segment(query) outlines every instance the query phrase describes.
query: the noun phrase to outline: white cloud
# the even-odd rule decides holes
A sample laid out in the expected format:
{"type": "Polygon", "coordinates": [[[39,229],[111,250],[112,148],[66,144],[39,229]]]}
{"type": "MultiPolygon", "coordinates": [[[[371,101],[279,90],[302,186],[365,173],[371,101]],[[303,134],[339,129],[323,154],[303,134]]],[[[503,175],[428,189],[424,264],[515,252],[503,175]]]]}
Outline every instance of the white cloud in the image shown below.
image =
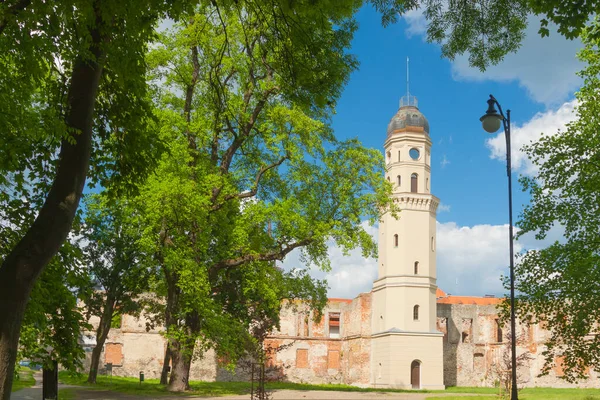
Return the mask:
{"type": "Polygon", "coordinates": [[[443,203],[440,203],[437,210],[438,213],[446,212],[450,212],[451,208],[451,206],[443,203]]]}
{"type": "MultiPolygon", "coordinates": [[[[329,257],[331,264],[331,269],[328,273],[312,268],[310,274],[315,278],[327,280],[329,287],[328,296],[336,298],[353,298],[362,292],[370,292],[373,282],[377,277],[377,260],[372,258],[364,258],[360,249],[355,249],[345,256],[340,248],[336,247],[333,242],[329,244],[329,257]]],[[[304,267],[299,259],[299,252],[294,251],[287,256],[282,265],[287,270],[298,267],[304,267]]],[[[377,240],[378,227],[371,227],[365,222],[362,227],[377,240]]]]}
{"type": "Polygon", "coordinates": [[[570,94],[580,86],[581,80],[575,73],[581,69],[583,65],[576,57],[577,51],[583,47],[580,40],[568,40],[557,33],[555,26],[549,26],[551,33],[549,37],[542,38],[537,31],[540,25],[538,17],[530,17],[521,48],[515,53],[508,54],[500,64],[490,67],[484,72],[469,66],[468,55],[458,56],[452,63],[452,73],[455,80],[478,81],[492,81],[501,82],[518,81],[519,85],[524,88],[533,100],[548,105],[559,104],[568,98],[570,94]]]}
{"type": "Polygon", "coordinates": [[[422,9],[418,9],[414,10],[411,10],[405,13],[402,17],[406,20],[407,26],[405,32],[408,37],[421,36],[425,36],[427,29],[427,22],[424,15],[422,9]]]}
{"type": "MultiPolygon", "coordinates": [[[[490,67],[484,72],[469,66],[468,55],[457,56],[452,62],[452,73],[455,80],[476,81],[491,81],[502,82],[517,81],[528,93],[533,100],[548,105],[559,104],[567,99],[571,93],[581,85],[581,79],[574,74],[581,69],[583,64],[576,58],[577,51],[583,47],[582,43],[579,39],[573,40],[568,40],[556,32],[556,26],[549,24],[550,36],[543,38],[538,33],[540,22],[538,17],[531,16],[528,20],[528,25],[521,48],[515,53],[508,54],[500,64],[490,67]]],[[[405,33],[408,37],[421,36],[425,38],[427,29],[427,22],[421,9],[407,12],[403,17],[407,24],[405,33]]]]}
{"type": "MultiPolygon", "coordinates": [[[[508,273],[509,258],[508,225],[488,225],[460,226],[453,222],[441,223],[437,222],[437,270],[438,286],[449,294],[461,295],[481,296],[485,294],[493,294],[499,296],[505,294],[500,278],[508,273]]],[[[328,297],[353,298],[362,292],[370,292],[373,282],[377,277],[377,260],[363,258],[359,250],[352,251],[349,256],[344,256],[340,249],[331,244],[329,250],[332,270],[328,272],[312,270],[311,275],[316,278],[327,279],[330,287],[328,297]]],[[[514,243],[515,254],[524,250],[544,247],[561,238],[564,230],[560,227],[555,227],[549,233],[546,239],[542,242],[535,240],[533,235],[526,235],[514,243]]],[[[298,253],[294,252],[283,262],[284,268],[289,269],[302,266],[298,258],[298,253]]],[[[377,228],[367,227],[369,232],[376,238],[377,228]]]]}
{"type": "MultiPolygon", "coordinates": [[[[533,165],[522,150],[523,146],[536,141],[541,137],[542,133],[546,135],[554,135],[560,130],[564,130],[566,124],[574,119],[576,115],[573,111],[577,104],[576,99],[563,104],[556,111],[550,110],[543,113],[537,113],[532,119],[520,126],[512,125],[511,132],[512,168],[525,175],[531,176],[535,176],[537,172],[537,167],[533,165]]],[[[495,136],[487,140],[486,144],[491,153],[490,157],[506,163],[506,145],[504,132],[501,130],[495,136]]]]}

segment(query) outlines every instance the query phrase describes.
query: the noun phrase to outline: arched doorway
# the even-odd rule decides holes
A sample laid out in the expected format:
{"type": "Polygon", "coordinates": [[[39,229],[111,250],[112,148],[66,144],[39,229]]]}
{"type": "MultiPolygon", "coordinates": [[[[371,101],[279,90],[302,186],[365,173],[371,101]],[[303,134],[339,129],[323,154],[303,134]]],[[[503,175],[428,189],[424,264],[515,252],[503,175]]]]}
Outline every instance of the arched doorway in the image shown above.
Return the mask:
{"type": "Polygon", "coordinates": [[[421,363],[419,361],[415,360],[411,363],[411,385],[413,389],[420,389],[420,367],[421,363]]]}

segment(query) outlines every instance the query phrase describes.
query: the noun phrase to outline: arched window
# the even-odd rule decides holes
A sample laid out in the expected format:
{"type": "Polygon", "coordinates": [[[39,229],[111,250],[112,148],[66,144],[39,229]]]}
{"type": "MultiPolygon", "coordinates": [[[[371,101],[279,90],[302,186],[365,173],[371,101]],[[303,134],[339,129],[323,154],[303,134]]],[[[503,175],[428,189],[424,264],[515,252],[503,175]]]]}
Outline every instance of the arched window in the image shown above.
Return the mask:
{"type": "Polygon", "coordinates": [[[391,152],[389,151],[387,151],[386,156],[388,164],[390,161],[391,163],[391,152]]]}
{"type": "Polygon", "coordinates": [[[397,186],[401,186],[401,177],[399,174],[397,177],[397,186]]]}
{"type": "Polygon", "coordinates": [[[418,179],[418,175],[415,173],[414,172],[411,176],[411,192],[416,193],[417,193],[418,179]]]}
{"type": "Polygon", "coordinates": [[[401,160],[401,151],[398,151],[398,162],[402,161],[401,160]]]}
{"type": "Polygon", "coordinates": [[[386,178],[389,183],[390,181],[390,177],[389,176],[386,178]]]}
{"type": "Polygon", "coordinates": [[[394,247],[398,247],[399,240],[398,235],[399,234],[395,234],[394,237],[394,247]]]}
{"type": "Polygon", "coordinates": [[[432,235],[431,240],[431,250],[432,252],[435,251],[435,239],[432,235]]]}
{"type": "Polygon", "coordinates": [[[426,189],[429,190],[429,178],[426,178],[426,189]]]}
{"type": "Polygon", "coordinates": [[[420,262],[416,261],[414,263],[414,273],[416,276],[419,272],[418,273],[419,267],[419,263],[420,262]]]}
{"type": "Polygon", "coordinates": [[[419,305],[415,305],[413,308],[413,320],[417,321],[419,318],[419,305]]]}

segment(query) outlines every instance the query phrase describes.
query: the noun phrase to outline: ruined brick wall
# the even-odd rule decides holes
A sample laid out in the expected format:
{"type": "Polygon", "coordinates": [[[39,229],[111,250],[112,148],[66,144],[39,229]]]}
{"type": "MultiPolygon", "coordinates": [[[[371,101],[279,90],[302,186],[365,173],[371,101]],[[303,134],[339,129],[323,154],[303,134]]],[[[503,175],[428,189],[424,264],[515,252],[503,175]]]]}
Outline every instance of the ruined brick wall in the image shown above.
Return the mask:
{"type": "MultiPolygon", "coordinates": [[[[444,385],[449,386],[492,386],[497,378],[496,372],[505,352],[509,354],[510,348],[506,338],[509,331],[509,326],[498,327],[498,312],[495,305],[453,304],[437,304],[437,329],[444,334],[444,385]],[[502,342],[498,341],[502,336],[502,342]]],[[[549,387],[600,387],[599,375],[594,371],[589,372],[590,378],[575,385],[568,383],[560,378],[562,371],[560,361],[549,376],[539,377],[544,361],[542,353],[545,349],[544,343],[550,333],[538,325],[529,327],[517,323],[517,354],[528,352],[533,359],[518,369],[520,385],[524,387],[542,386],[549,387]]]]}
{"type": "Polygon", "coordinates": [[[271,336],[264,345],[280,348],[269,361],[275,371],[270,378],[295,382],[318,383],[341,383],[365,386],[369,385],[371,297],[370,293],[360,295],[353,300],[331,299],[319,320],[315,322],[312,314],[299,307],[294,309],[286,308],[282,311],[281,328],[271,336]],[[338,324],[329,318],[339,317],[339,335],[335,329],[338,324]]]}
{"type": "MultiPolygon", "coordinates": [[[[107,374],[106,363],[113,363],[112,373],[116,376],[130,376],[137,377],[142,370],[146,378],[159,378],[161,373],[164,359],[164,352],[166,348],[166,341],[160,333],[162,326],[147,330],[146,320],[143,316],[139,318],[127,315],[123,315],[120,329],[114,328],[110,330],[100,358],[99,369],[99,374],[107,374]]],[[[201,380],[212,381],[216,379],[216,361],[214,353],[210,350],[205,353],[197,353],[190,372],[192,380],[201,380]]],[[[84,363],[85,372],[89,371],[89,366],[91,355],[91,346],[86,346],[86,359],[84,363]]],[[[98,323],[97,319],[92,319],[91,322],[94,329],[98,323]]],[[[94,337],[95,332],[88,332],[87,336],[94,337]]]]}

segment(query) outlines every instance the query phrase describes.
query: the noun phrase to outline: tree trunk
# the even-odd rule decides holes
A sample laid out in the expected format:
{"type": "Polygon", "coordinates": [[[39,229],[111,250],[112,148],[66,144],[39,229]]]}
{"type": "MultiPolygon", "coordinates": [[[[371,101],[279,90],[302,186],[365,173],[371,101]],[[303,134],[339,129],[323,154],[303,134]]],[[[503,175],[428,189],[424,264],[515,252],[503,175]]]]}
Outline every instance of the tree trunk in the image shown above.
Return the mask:
{"type": "Polygon", "coordinates": [[[171,340],[167,339],[167,345],[164,358],[162,372],[161,371],[160,384],[163,385],[167,385],[168,383],[168,379],[169,367],[171,360],[171,354],[170,341],[171,340]]]}
{"type": "Polygon", "coordinates": [[[106,302],[96,333],[96,341],[97,343],[93,350],[89,373],[87,382],[95,385],[97,376],[101,352],[107,337],[110,331],[114,308],[114,301],[113,296],[108,296],[106,302]]]}
{"type": "Polygon", "coordinates": [[[65,139],[61,144],[57,172],[44,204],[34,222],[23,237],[6,257],[0,267],[0,400],[10,400],[13,376],[22,319],[29,296],[35,282],[52,257],[56,254],[69,232],[82,194],[89,165],[92,142],[92,129],[95,100],[102,70],[100,45],[101,39],[99,32],[95,28],[91,33],[91,41],[90,50],[95,60],[81,59],[75,62],[72,73],[67,102],[66,126],[73,134],[71,143],[65,139]]]}
{"type": "Polygon", "coordinates": [[[175,340],[171,340],[171,346],[172,368],[169,384],[166,390],[180,392],[185,391],[190,389],[189,384],[189,376],[191,365],[192,357],[195,345],[194,341],[190,340],[181,341],[173,339],[175,340]]]}

